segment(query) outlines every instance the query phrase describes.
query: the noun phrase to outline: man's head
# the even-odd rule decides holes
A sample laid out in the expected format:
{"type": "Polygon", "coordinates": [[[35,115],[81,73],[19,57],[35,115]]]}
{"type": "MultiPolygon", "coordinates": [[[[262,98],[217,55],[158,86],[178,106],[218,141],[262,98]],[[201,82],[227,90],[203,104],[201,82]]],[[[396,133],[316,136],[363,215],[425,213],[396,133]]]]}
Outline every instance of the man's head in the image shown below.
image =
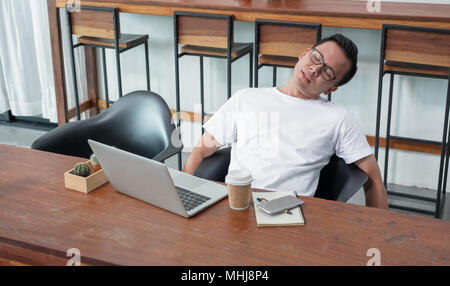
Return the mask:
{"type": "Polygon", "coordinates": [[[323,93],[326,94],[335,91],[340,86],[350,81],[356,72],[357,68],[357,58],[358,50],[356,46],[351,40],[340,34],[335,34],[316,43],[313,47],[306,50],[299,56],[299,60],[294,69],[293,79],[296,85],[296,89],[308,98],[315,98],[323,93]]]}

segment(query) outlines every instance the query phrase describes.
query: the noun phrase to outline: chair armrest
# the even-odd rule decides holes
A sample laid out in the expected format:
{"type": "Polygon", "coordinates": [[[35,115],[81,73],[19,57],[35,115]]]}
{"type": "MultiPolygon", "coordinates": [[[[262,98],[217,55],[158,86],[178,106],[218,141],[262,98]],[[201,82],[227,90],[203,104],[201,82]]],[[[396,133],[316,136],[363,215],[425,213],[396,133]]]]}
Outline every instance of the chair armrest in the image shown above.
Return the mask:
{"type": "Polygon", "coordinates": [[[344,160],[334,155],[330,160],[330,161],[321,171],[318,186],[314,196],[320,198],[345,202],[349,200],[364,184],[367,181],[368,177],[363,171],[353,164],[346,164],[344,160]]]}
{"type": "Polygon", "coordinates": [[[227,147],[216,151],[214,154],[204,159],[197,168],[193,175],[201,178],[221,182],[225,182],[225,178],[228,172],[228,169],[230,162],[231,147],[227,147]]]}
{"type": "Polygon", "coordinates": [[[183,147],[178,147],[178,148],[171,145],[168,146],[168,147],[153,157],[152,159],[156,161],[163,162],[167,159],[178,153],[182,151],[183,147]]]}

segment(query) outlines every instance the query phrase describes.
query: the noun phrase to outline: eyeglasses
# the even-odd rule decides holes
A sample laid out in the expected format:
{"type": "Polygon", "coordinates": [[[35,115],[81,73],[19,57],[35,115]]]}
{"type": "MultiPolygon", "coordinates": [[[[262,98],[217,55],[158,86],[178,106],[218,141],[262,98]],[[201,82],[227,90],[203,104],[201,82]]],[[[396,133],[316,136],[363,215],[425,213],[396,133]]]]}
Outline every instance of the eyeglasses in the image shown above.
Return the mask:
{"type": "Polygon", "coordinates": [[[323,65],[320,71],[321,76],[327,81],[329,81],[334,80],[335,84],[337,83],[335,74],[332,68],[328,66],[324,63],[323,56],[316,48],[313,48],[310,53],[310,58],[311,60],[314,65],[323,65]]]}

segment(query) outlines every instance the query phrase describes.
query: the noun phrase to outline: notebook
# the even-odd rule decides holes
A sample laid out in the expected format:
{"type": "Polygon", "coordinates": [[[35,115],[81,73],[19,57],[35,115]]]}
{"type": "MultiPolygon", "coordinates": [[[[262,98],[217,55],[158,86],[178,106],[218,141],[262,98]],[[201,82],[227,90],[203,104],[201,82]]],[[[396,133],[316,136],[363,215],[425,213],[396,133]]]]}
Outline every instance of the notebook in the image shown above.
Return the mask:
{"type": "Polygon", "coordinates": [[[277,214],[273,215],[268,214],[261,210],[256,206],[259,202],[256,198],[262,198],[268,200],[277,199],[275,198],[283,197],[287,195],[291,195],[296,197],[296,191],[280,191],[278,192],[253,192],[252,195],[257,223],[257,227],[268,226],[282,226],[305,225],[305,220],[300,206],[290,210],[292,214],[282,213],[277,214]]]}

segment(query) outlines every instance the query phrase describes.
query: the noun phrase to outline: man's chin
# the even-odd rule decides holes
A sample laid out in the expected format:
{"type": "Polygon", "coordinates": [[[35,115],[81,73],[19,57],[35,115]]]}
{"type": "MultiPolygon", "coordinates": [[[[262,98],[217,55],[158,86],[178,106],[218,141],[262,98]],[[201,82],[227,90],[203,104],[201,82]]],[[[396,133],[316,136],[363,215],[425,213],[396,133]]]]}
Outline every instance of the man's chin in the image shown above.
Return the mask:
{"type": "Polygon", "coordinates": [[[302,96],[301,97],[305,99],[315,99],[319,97],[320,96],[320,92],[319,94],[312,92],[301,86],[298,89],[302,96]]]}

